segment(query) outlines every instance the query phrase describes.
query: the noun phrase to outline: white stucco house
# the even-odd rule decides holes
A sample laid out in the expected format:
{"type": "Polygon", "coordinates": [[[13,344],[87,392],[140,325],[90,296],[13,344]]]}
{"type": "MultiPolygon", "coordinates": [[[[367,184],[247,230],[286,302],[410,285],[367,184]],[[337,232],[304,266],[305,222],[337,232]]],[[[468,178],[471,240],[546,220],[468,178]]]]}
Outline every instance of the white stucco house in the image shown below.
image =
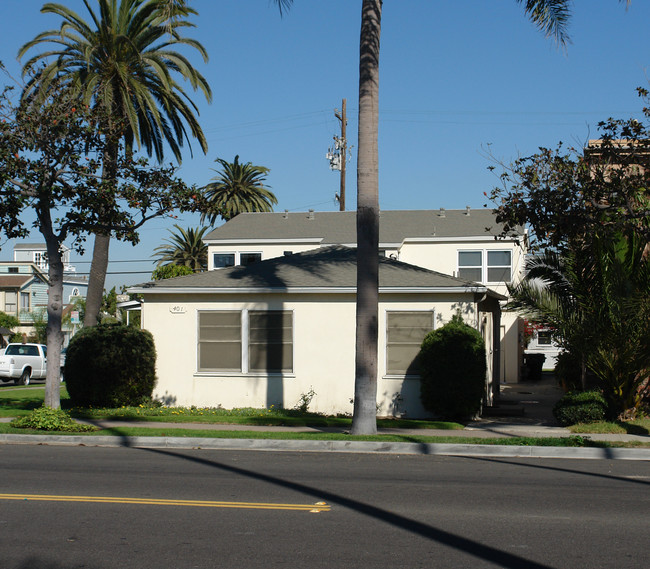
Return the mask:
{"type": "MultiPolygon", "coordinates": [[[[241,407],[296,406],[304,393],[315,392],[309,410],[327,413],[351,412],[354,389],[354,355],[356,284],[356,249],[339,246],[329,246],[243,265],[134,286],[128,291],[142,295],[142,326],[153,333],[157,351],[157,382],[153,396],[170,405],[241,407]]],[[[487,403],[492,399],[493,378],[499,375],[500,305],[505,297],[483,285],[382,256],[379,275],[379,330],[378,415],[427,416],[420,402],[416,356],[425,333],[449,320],[460,309],[466,320],[480,330],[486,339],[489,356],[485,390],[487,403]]]]}
{"type": "MultiPolygon", "coordinates": [[[[519,281],[524,276],[524,262],[528,247],[527,233],[522,226],[507,239],[496,239],[502,230],[490,209],[475,210],[468,207],[460,210],[389,210],[380,212],[379,250],[387,257],[469,281],[477,282],[504,296],[508,294],[506,283],[519,281]]],[[[246,264],[330,245],[356,246],[356,212],[309,212],[249,213],[241,214],[207,234],[204,239],[208,247],[208,270],[246,264]]],[[[501,343],[498,381],[502,383],[517,383],[520,379],[520,364],[524,347],[522,321],[515,312],[503,311],[501,318],[499,334],[501,343]]]]}

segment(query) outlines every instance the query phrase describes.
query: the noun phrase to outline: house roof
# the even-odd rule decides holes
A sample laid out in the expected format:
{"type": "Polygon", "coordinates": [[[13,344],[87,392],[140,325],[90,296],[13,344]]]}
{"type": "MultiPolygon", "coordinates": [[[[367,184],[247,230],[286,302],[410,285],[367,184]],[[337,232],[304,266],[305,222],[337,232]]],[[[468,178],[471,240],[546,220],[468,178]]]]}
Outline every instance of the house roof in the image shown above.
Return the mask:
{"type": "Polygon", "coordinates": [[[0,274],[0,288],[20,288],[32,280],[36,276],[33,274],[0,274]]]}
{"type": "MultiPolygon", "coordinates": [[[[237,266],[141,284],[130,288],[129,292],[143,293],[218,292],[230,293],[243,292],[354,292],[356,288],[356,249],[342,246],[328,246],[306,252],[260,261],[247,266],[237,266]]],[[[379,292],[467,292],[486,293],[500,299],[505,298],[482,285],[384,257],[380,257],[379,268],[379,292]]]]}
{"type": "MultiPolygon", "coordinates": [[[[304,239],[317,241],[323,245],[334,244],[356,244],[356,211],[334,212],[311,212],[258,213],[241,213],[223,225],[213,230],[204,237],[205,243],[233,240],[251,241],[296,240],[304,239]]],[[[502,226],[496,222],[493,212],[487,209],[472,210],[468,208],[461,210],[399,210],[381,211],[380,216],[380,244],[398,244],[409,238],[434,238],[491,237],[501,233],[502,226]]],[[[525,234],[522,227],[518,234],[525,234]]]]}

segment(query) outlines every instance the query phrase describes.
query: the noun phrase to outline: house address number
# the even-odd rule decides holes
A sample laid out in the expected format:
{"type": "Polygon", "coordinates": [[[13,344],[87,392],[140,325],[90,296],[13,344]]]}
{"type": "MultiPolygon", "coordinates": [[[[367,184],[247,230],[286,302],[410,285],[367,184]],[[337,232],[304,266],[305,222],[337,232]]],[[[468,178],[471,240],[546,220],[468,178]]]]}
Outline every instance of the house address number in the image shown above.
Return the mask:
{"type": "Polygon", "coordinates": [[[186,311],[185,307],[180,305],[175,305],[170,307],[170,312],[173,314],[184,314],[186,311]]]}

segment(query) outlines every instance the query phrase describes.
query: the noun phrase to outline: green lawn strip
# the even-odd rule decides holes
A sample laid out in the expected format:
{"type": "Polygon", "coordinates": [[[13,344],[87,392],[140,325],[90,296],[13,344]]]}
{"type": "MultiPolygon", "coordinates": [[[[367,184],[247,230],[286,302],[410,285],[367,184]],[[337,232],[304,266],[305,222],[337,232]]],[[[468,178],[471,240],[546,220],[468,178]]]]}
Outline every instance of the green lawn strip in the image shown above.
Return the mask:
{"type": "Polygon", "coordinates": [[[571,432],[578,434],[583,433],[606,434],[621,434],[650,435],[650,418],[646,417],[627,422],[602,422],[586,424],[579,424],[568,427],[571,432]]]}
{"type": "Polygon", "coordinates": [[[436,437],[421,435],[396,435],[354,436],[342,433],[332,433],[247,431],[203,430],[167,428],[161,429],[153,427],[115,427],[101,430],[91,433],[78,433],[50,432],[13,428],[6,424],[0,424],[0,433],[21,434],[31,435],[36,434],[91,436],[138,437],[220,438],[237,439],[287,440],[363,441],[372,442],[430,443],[464,445],[489,445],[567,447],[584,448],[588,447],[605,448],[650,448],[650,443],[628,442],[614,442],[592,441],[587,437],[575,436],[558,438],[517,437],[489,438],[441,436],[436,437]]]}

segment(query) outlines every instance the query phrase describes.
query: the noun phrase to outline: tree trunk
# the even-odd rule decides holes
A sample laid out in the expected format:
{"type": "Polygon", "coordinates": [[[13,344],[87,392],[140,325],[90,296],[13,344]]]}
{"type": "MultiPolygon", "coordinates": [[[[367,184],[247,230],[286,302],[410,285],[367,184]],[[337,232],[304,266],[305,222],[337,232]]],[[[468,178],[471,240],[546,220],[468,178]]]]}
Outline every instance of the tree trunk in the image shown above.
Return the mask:
{"type": "MultiPolygon", "coordinates": [[[[87,291],[84,321],[84,327],[91,327],[97,325],[102,302],[109,257],[110,233],[103,233],[97,232],[95,236],[93,254],[90,271],[88,291],[87,291]]],[[[119,149],[117,137],[107,138],[103,156],[103,166],[102,177],[107,186],[110,193],[109,200],[115,198],[117,162],[119,149]]],[[[113,128],[110,124],[108,129],[111,133],[113,128]]]]}
{"type": "Polygon", "coordinates": [[[95,326],[98,322],[98,318],[102,303],[104,287],[108,264],[108,260],[110,240],[110,235],[100,234],[96,234],[94,244],[86,302],[84,321],[84,327],[90,327],[95,326]]]}
{"type": "Polygon", "coordinates": [[[47,367],[44,405],[54,409],[60,408],[60,365],[61,351],[63,339],[62,326],[63,298],[63,265],[60,250],[60,243],[53,233],[41,229],[46,241],[48,261],[48,278],[49,282],[48,289],[47,318],[47,367]]]}
{"type": "Polygon", "coordinates": [[[376,434],[377,365],[378,361],[378,251],[379,229],[378,174],[378,94],[380,31],[382,0],[363,0],[360,42],[359,122],[357,181],[357,278],[355,384],[354,409],[351,434],[376,434]]]}

